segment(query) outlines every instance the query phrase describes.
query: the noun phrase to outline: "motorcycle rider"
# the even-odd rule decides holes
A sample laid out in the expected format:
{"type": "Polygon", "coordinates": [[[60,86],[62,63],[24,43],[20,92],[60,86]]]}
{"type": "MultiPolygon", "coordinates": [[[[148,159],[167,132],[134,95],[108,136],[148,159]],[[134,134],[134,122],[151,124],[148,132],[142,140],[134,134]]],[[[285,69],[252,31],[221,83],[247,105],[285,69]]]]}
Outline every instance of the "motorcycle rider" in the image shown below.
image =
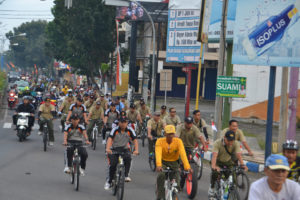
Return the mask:
{"type": "Polygon", "coordinates": [[[30,104],[28,96],[24,96],[23,99],[23,103],[18,106],[14,115],[13,116],[13,121],[14,125],[17,125],[18,113],[24,112],[25,113],[30,113],[31,115],[30,117],[29,115],[29,120],[27,132],[27,135],[30,135],[31,129],[34,124],[34,108],[32,104],[30,104]]]}

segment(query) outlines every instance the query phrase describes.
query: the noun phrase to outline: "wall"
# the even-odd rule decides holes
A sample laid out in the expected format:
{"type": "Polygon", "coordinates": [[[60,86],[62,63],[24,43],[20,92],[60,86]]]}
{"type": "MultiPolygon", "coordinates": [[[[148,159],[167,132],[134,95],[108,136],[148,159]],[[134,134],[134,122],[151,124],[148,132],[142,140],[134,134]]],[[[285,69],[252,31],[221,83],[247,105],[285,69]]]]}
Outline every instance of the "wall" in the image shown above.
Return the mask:
{"type": "MultiPolygon", "coordinates": [[[[234,71],[233,76],[247,77],[247,91],[246,98],[242,99],[234,98],[232,104],[232,117],[251,118],[256,118],[266,120],[267,118],[268,91],[269,83],[269,77],[270,67],[262,66],[252,66],[238,65],[234,65],[234,71]]],[[[274,121],[279,121],[280,105],[281,85],[282,67],[277,67],[274,106],[274,121]]],[[[300,104],[300,100],[298,97],[298,104],[300,104]]],[[[299,111],[297,116],[300,116],[300,112],[299,111]]]]}

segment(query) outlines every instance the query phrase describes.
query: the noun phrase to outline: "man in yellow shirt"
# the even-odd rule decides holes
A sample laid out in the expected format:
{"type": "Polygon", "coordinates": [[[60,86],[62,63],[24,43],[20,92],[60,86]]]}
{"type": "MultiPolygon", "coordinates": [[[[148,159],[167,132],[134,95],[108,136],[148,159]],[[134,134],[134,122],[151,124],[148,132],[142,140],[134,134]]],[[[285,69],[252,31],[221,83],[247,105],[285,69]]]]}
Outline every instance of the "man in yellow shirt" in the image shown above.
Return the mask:
{"type": "Polygon", "coordinates": [[[165,135],[166,137],[158,139],[155,146],[156,164],[156,170],[161,173],[159,173],[157,177],[157,199],[164,199],[165,192],[164,183],[165,179],[165,175],[162,171],[163,168],[167,168],[168,167],[173,170],[175,171],[172,175],[171,173],[170,179],[171,179],[175,178],[179,187],[179,171],[178,173],[179,165],[179,155],[185,170],[190,171],[188,172],[192,173],[192,170],[188,161],[184,147],[183,143],[180,138],[174,138],[176,132],[175,127],[176,126],[171,125],[169,125],[165,126],[165,127],[165,135]]]}

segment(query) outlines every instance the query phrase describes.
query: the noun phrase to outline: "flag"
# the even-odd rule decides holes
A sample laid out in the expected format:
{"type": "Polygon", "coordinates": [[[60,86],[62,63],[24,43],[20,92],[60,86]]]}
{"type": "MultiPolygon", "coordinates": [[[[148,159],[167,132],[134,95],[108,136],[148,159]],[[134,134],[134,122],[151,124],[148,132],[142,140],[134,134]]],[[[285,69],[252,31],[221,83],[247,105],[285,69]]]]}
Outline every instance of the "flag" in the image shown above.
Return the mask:
{"type": "Polygon", "coordinates": [[[215,125],[214,121],[212,121],[212,125],[210,126],[212,126],[212,130],[216,132],[217,132],[217,129],[215,125]]]}
{"type": "Polygon", "coordinates": [[[10,66],[6,63],[8,70],[10,70],[10,66]]]}
{"type": "Polygon", "coordinates": [[[15,68],[15,65],[11,62],[8,63],[13,67],[11,68],[15,68]]]}

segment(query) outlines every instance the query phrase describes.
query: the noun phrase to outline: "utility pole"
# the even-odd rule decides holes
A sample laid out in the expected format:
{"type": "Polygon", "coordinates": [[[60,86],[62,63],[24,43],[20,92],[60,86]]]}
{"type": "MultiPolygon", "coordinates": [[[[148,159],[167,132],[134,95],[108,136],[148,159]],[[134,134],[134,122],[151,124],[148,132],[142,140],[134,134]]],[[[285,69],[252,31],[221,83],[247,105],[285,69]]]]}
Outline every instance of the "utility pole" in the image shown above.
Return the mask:
{"type": "MultiPolygon", "coordinates": [[[[226,127],[228,127],[229,122],[231,118],[231,110],[232,98],[228,97],[225,97],[224,100],[224,108],[222,124],[222,129],[226,127]]],[[[227,43],[227,53],[226,70],[226,76],[232,76],[233,74],[232,54],[233,48],[233,44],[231,43],[227,43]]]]}
{"type": "MultiPolygon", "coordinates": [[[[226,40],[226,34],[227,18],[227,14],[228,0],[223,0],[222,15],[221,29],[220,36],[220,46],[219,51],[218,70],[217,75],[220,76],[224,74],[225,55],[226,51],[226,40]]],[[[216,126],[218,130],[219,133],[222,127],[222,123],[223,103],[223,98],[221,97],[216,97],[215,108],[215,118],[216,126]]],[[[216,131],[215,133],[214,131],[214,140],[216,140],[218,136],[216,131]]]]}
{"type": "Polygon", "coordinates": [[[281,92],[280,111],[280,119],[279,128],[278,143],[278,147],[277,152],[282,152],[282,145],[285,141],[286,139],[287,125],[288,115],[287,111],[288,99],[288,94],[287,96],[288,90],[288,76],[289,68],[287,67],[283,67],[282,70],[281,92]]]}
{"type": "Polygon", "coordinates": [[[295,67],[292,67],[290,71],[290,77],[289,102],[289,114],[290,112],[289,119],[289,123],[287,133],[287,138],[285,139],[290,139],[295,140],[296,134],[296,123],[297,117],[296,119],[297,111],[297,104],[298,88],[299,72],[299,68],[295,67]]]}
{"type": "Polygon", "coordinates": [[[132,98],[132,95],[135,89],[135,85],[137,77],[136,74],[136,47],[137,29],[137,23],[136,21],[132,21],[131,24],[131,28],[130,45],[130,55],[129,72],[129,79],[128,96],[128,100],[129,102],[132,98]]]}

